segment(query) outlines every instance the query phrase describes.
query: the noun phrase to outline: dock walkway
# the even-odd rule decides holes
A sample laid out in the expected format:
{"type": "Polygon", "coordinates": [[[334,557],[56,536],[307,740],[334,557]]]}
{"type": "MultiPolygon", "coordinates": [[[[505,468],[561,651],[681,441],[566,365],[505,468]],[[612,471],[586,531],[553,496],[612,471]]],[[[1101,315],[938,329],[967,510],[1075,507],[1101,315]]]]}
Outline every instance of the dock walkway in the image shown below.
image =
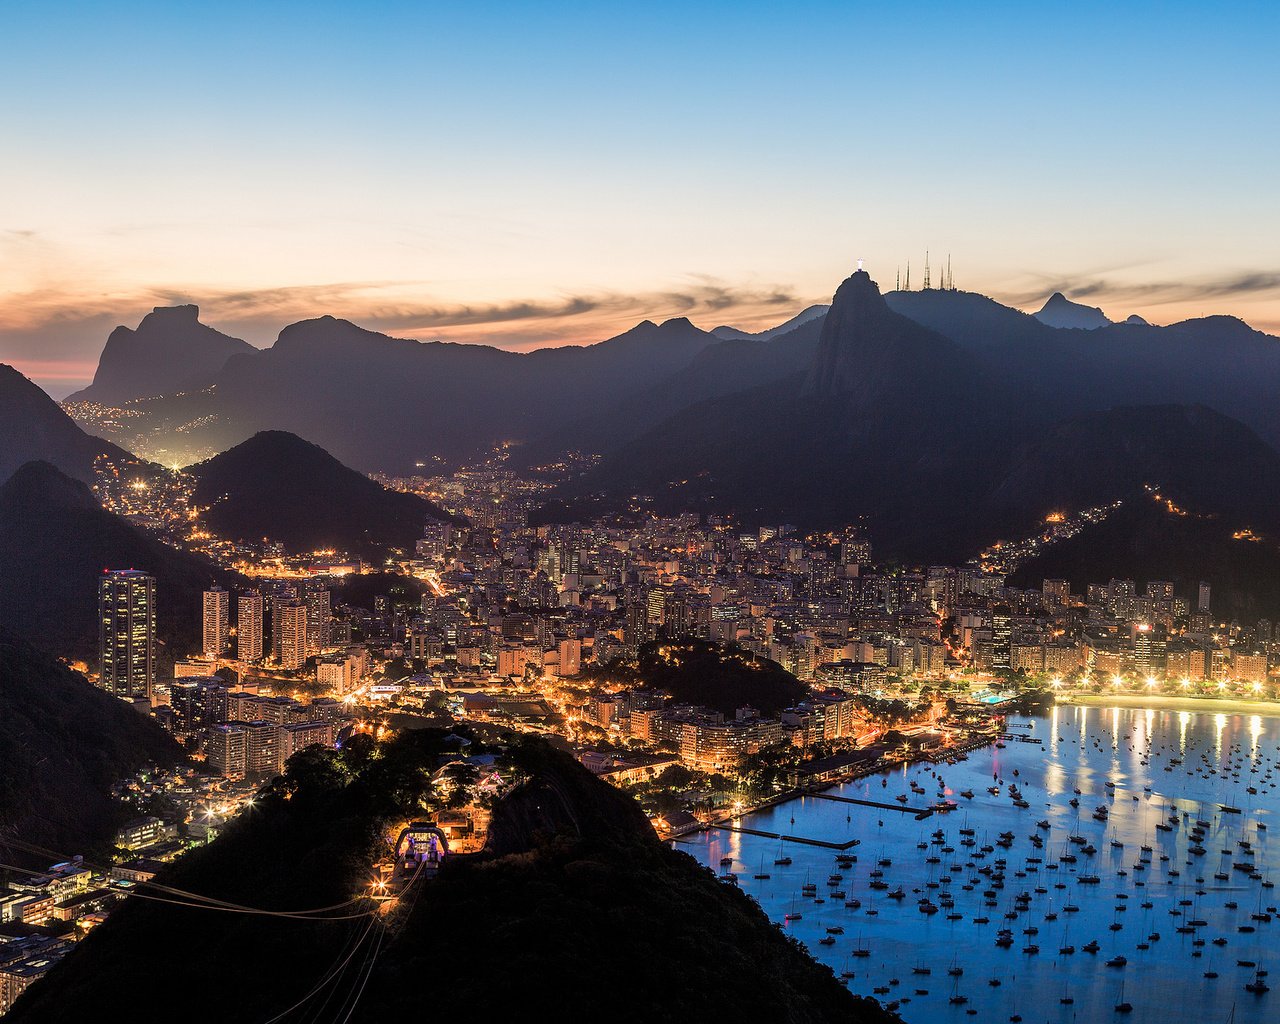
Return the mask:
{"type": "Polygon", "coordinates": [[[824,793],[811,793],[806,795],[814,798],[863,806],[890,811],[914,814],[917,820],[922,820],[934,814],[934,808],[921,808],[899,803],[884,803],[862,799],[838,796],[824,793]]]}
{"type": "Polygon", "coordinates": [[[861,840],[855,839],[840,843],[798,836],[786,835],[726,824],[716,824],[708,827],[715,829],[782,841],[791,842],[841,851],[846,850],[858,844],[861,840]]]}

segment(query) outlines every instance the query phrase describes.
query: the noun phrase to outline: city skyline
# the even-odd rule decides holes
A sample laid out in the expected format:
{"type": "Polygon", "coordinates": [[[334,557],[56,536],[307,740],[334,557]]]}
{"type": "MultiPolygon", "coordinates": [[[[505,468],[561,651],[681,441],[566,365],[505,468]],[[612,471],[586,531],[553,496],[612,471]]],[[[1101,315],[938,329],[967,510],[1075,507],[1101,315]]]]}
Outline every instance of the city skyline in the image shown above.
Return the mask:
{"type": "Polygon", "coordinates": [[[409,1008],[439,1019],[779,1020],[805,1024],[1118,1019],[1271,1020],[1280,903],[1280,431],[1280,267],[1275,3],[880,4],[868,0],[620,5],[319,0],[195,5],[149,0],[53,0],[1,10],[0,342],[0,1024],[96,1019],[382,1023],[409,1008]]]}
{"type": "Polygon", "coordinates": [[[8,138],[23,158],[0,170],[0,250],[9,282],[0,294],[0,356],[60,396],[87,382],[110,328],[134,324],[153,306],[193,300],[219,328],[265,347],[286,322],[327,313],[400,337],[479,342],[517,349],[603,340],[644,319],[687,315],[702,326],[767,327],[829,296],[829,282],[861,256],[886,289],[899,267],[952,257],[958,286],[1031,310],[1057,289],[1121,319],[1135,312],[1158,324],[1211,313],[1236,314],[1261,330],[1280,330],[1276,250],[1257,229],[1276,209],[1268,178],[1278,147],[1267,131],[1267,41],[1278,15],[1262,5],[1237,8],[1233,19],[1208,20],[1200,5],[1074,8],[1071,21],[1040,12],[917,5],[909,18],[877,6],[809,4],[798,12],[754,6],[732,19],[721,6],[607,14],[560,5],[531,14],[500,6],[465,13],[387,3],[372,11],[323,7],[304,21],[293,4],[264,13],[237,4],[203,16],[136,2],[115,8],[5,13],[5,84],[36,99],[3,115],[8,138]]]}

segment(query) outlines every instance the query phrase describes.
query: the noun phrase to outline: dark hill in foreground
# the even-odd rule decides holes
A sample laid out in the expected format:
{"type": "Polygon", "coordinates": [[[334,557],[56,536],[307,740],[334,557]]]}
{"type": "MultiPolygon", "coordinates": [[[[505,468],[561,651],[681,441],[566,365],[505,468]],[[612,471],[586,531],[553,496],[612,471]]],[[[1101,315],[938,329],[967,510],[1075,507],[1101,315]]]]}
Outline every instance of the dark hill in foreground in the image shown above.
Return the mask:
{"type": "Polygon", "coordinates": [[[132,458],[124,450],[111,443],[85,433],[41,388],[8,365],[0,364],[0,484],[18,468],[29,461],[42,460],[57,466],[62,472],[84,482],[92,482],[94,460],[103,455],[122,461],[132,458]]]}
{"type": "Polygon", "coordinates": [[[97,602],[98,575],[105,569],[135,568],[156,576],[158,660],[168,662],[198,647],[200,593],[215,581],[231,590],[237,578],[201,558],[166,546],[100,506],[88,488],[47,463],[35,462],[23,466],[0,490],[0,624],[54,655],[94,661],[98,643],[97,602]]]}
{"type": "MultiPolygon", "coordinates": [[[[690,1019],[695,1015],[784,1022],[893,1021],[876,1003],[854,997],[766,918],[750,899],[656,838],[634,802],[539,741],[515,748],[505,769],[525,779],[495,806],[488,852],[452,861],[398,914],[383,919],[397,930],[365,918],[320,922],[225,913],[136,900],[125,906],[20,1001],[11,1019],[19,1024],[91,1017],[103,1005],[128,1005],[137,1020],[164,1019],[180,1004],[186,1021],[302,1020],[323,1006],[353,1021],[386,1021],[421,1006],[440,1019],[595,1019],[621,1022],[690,1019]],[[246,963],[271,966],[245,973],[246,963]]],[[[260,798],[257,808],[214,844],[191,854],[161,877],[169,885],[258,908],[297,909],[344,904],[339,913],[359,913],[347,900],[368,885],[367,863],[385,821],[415,812],[426,774],[452,742],[441,731],[409,732],[373,751],[361,741],[340,752],[311,751],[291,762],[288,776],[260,798]]]]}
{"type": "Polygon", "coordinates": [[[22,641],[0,636],[0,847],[5,863],[19,863],[39,868],[57,859],[8,845],[14,839],[68,855],[89,854],[108,847],[113,831],[130,815],[125,807],[111,799],[111,785],[150,764],[173,765],[182,755],[177,745],[153,720],[121,701],[94,688],[87,680],[22,641]]]}
{"type": "Polygon", "coordinates": [[[390,547],[412,550],[427,521],[453,519],[436,505],[414,495],[390,490],[339,462],[324,450],[286,431],[264,431],[235,447],[188,470],[196,478],[195,502],[208,508],[204,518],[214,532],[236,540],[259,541],[267,537],[294,553],[333,549],[377,557],[390,547]]]}

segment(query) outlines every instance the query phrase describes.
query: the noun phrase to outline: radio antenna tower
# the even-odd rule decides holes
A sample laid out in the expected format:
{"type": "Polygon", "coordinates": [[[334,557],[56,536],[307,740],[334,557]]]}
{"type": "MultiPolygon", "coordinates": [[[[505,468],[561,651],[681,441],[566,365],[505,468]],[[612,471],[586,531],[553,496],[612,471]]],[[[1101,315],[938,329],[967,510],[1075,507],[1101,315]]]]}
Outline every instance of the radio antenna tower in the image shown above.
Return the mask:
{"type": "Polygon", "coordinates": [[[930,270],[928,249],[926,251],[926,256],[924,272],[924,282],[923,286],[924,290],[930,290],[930,270]]]}

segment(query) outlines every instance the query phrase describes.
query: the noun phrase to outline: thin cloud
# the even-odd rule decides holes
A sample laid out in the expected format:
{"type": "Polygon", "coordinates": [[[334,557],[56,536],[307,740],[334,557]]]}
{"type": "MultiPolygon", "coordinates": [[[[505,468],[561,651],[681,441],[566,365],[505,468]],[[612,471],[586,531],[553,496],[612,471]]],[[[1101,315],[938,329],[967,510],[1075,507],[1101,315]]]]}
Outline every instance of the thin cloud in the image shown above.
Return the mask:
{"type": "Polygon", "coordinates": [[[1034,289],[1028,288],[1005,296],[1013,305],[1024,306],[1040,302],[1056,291],[1075,301],[1093,298],[1119,302],[1128,302],[1158,305],[1192,302],[1207,299],[1246,298],[1280,293],[1280,271],[1261,271],[1253,270],[1199,280],[1155,281],[1125,281],[1089,276],[1049,279],[1034,289]]]}
{"type": "Polygon", "coordinates": [[[200,305],[202,321],[260,346],[268,346],[287,323],[328,314],[345,318],[371,329],[403,337],[485,344],[516,350],[599,341],[626,330],[641,320],[688,316],[709,329],[727,320],[748,329],[780,323],[807,303],[781,284],[758,287],[738,286],[705,276],[691,276],[681,287],[638,294],[613,292],[571,293],[551,298],[492,303],[435,303],[413,299],[427,289],[421,282],[369,281],[272,288],[215,291],[167,286],[142,289],[132,293],[90,296],[50,286],[0,296],[0,361],[22,362],[47,380],[88,376],[111,328],[120,324],[134,326],[152,307],[190,303],[200,305]],[[54,368],[65,362],[66,372],[54,368]]]}
{"type": "MultiPolygon", "coordinates": [[[[582,321],[570,332],[577,337],[601,321],[707,315],[731,311],[753,320],[779,310],[787,311],[803,303],[791,289],[781,286],[754,288],[735,286],[708,278],[696,278],[685,288],[638,294],[612,292],[569,294],[546,300],[526,299],[500,303],[425,303],[406,297],[404,293],[422,290],[422,286],[407,282],[363,282],[209,293],[170,288],[150,290],[146,298],[155,306],[197,301],[207,322],[258,327],[270,322],[278,328],[289,322],[327,314],[349,319],[369,328],[418,336],[461,329],[493,328],[488,342],[505,346],[504,329],[511,325],[582,321]]],[[[517,346],[527,339],[528,330],[515,330],[511,341],[517,346]]]]}

